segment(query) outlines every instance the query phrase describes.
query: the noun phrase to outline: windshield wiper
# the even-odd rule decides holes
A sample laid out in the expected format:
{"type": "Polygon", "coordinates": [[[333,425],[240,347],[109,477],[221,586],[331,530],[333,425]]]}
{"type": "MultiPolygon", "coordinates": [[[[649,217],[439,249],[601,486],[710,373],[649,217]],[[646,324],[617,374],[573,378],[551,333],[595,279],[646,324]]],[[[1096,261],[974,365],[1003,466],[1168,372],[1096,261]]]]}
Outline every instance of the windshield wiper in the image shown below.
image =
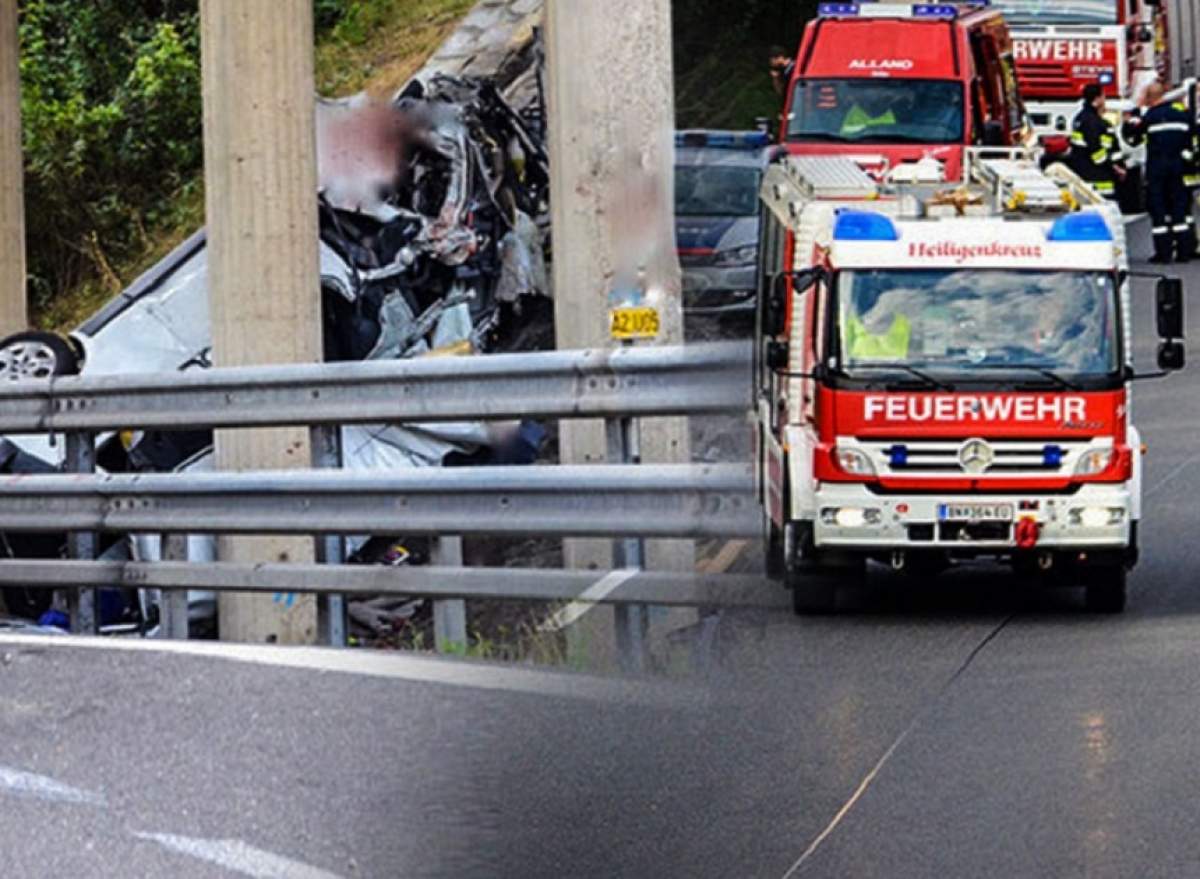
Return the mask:
{"type": "Polygon", "coordinates": [[[907,365],[895,363],[873,363],[871,364],[855,364],[854,369],[859,370],[865,369],[869,370],[876,369],[898,370],[909,374],[921,381],[928,387],[944,391],[951,392],[955,390],[954,385],[940,380],[929,374],[907,365]]]}
{"type": "Polygon", "coordinates": [[[1048,379],[1061,388],[1066,390],[1077,391],[1081,390],[1080,386],[1069,381],[1059,374],[1044,366],[1021,364],[989,364],[973,367],[979,369],[1024,371],[1037,373],[1048,379]]]}

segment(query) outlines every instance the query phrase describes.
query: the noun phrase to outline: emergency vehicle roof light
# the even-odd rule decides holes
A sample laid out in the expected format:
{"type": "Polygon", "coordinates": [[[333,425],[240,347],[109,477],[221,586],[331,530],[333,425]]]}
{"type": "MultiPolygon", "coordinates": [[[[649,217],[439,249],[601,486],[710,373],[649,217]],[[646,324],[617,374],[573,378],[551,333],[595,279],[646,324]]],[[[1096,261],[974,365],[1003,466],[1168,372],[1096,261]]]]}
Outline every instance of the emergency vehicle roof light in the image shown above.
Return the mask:
{"type": "Polygon", "coordinates": [[[898,231],[891,219],[879,213],[863,211],[843,210],[838,213],[833,236],[836,241],[898,241],[900,236],[898,231]]]}
{"type": "Polygon", "coordinates": [[[770,137],[767,132],[759,131],[732,132],[727,131],[686,130],[675,132],[675,147],[680,148],[688,147],[753,150],[767,147],[770,143],[770,137]]]}
{"type": "Polygon", "coordinates": [[[1062,243],[1107,242],[1113,241],[1112,233],[1104,219],[1099,213],[1087,211],[1067,215],[1057,220],[1047,234],[1047,241],[1062,243]]]}
{"type": "MultiPolygon", "coordinates": [[[[821,2],[818,7],[818,15],[822,17],[856,16],[866,14],[876,17],[882,14],[891,17],[902,17],[906,13],[902,4],[881,4],[876,0],[859,0],[859,2],[821,2]]],[[[960,6],[989,6],[989,0],[972,0],[972,2],[960,4],[946,3],[916,3],[908,7],[907,13],[915,18],[956,18],[960,11],[960,6]]]]}

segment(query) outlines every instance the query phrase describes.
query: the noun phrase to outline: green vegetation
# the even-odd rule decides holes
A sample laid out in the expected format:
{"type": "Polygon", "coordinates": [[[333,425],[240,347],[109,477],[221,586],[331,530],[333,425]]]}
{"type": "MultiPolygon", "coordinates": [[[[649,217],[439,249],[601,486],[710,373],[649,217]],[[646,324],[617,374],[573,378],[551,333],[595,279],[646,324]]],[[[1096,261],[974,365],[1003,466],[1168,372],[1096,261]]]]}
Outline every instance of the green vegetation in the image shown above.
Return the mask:
{"type": "MultiPolygon", "coordinates": [[[[70,329],[203,223],[202,148],[198,0],[20,0],[20,27],[29,289],[35,324],[47,328],[70,329]]],[[[314,0],[317,30],[316,62],[318,90],[330,96],[365,89],[385,94],[393,91],[415,72],[473,4],[473,0],[314,0]]]]}
{"type": "Polygon", "coordinates": [[[778,118],[782,99],[773,90],[766,61],[771,47],[777,44],[794,54],[805,22],[815,13],[816,0],[743,0],[734,4],[724,0],[674,0],[673,13],[677,123],[679,127],[752,129],[756,117],[778,118]]]}

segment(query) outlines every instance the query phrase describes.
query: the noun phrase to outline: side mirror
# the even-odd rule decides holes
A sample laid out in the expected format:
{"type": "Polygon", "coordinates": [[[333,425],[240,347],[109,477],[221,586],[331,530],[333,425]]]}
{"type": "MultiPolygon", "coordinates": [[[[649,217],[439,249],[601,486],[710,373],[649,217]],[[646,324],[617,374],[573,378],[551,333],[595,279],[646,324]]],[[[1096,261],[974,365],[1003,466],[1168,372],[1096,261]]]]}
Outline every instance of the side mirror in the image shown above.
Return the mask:
{"type": "Polygon", "coordinates": [[[786,343],[773,340],[767,343],[766,350],[766,364],[769,369],[774,372],[779,372],[786,369],[788,365],[789,355],[789,347],[786,343]]]}
{"type": "Polygon", "coordinates": [[[1004,126],[1000,121],[994,120],[989,120],[984,123],[983,130],[983,145],[990,147],[1000,147],[1005,145],[1004,126]]]}
{"type": "MultiPolygon", "coordinates": [[[[783,281],[789,277],[789,273],[781,273],[774,278],[770,290],[770,296],[766,304],[763,328],[764,335],[773,337],[783,335],[787,329],[787,293],[783,281]]],[[[807,291],[824,276],[824,270],[820,268],[811,268],[791,274],[793,292],[798,294],[807,291]]]]}
{"type": "Polygon", "coordinates": [[[1158,367],[1164,372],[1173,372],[1183,369],[1185,362],[1185,352],[1184,345],[1178,341],[1167,341],[1160,344],[1158,351],[1158,367]]]}
{"type": "Polygon", "coordinates": [[[1176,278],[1160,278],[1156,288],[1156,314],[1158,335],[1163,340],[1177,340],[1184,338],[1184,319],[1183,282],[1176,278]]]}

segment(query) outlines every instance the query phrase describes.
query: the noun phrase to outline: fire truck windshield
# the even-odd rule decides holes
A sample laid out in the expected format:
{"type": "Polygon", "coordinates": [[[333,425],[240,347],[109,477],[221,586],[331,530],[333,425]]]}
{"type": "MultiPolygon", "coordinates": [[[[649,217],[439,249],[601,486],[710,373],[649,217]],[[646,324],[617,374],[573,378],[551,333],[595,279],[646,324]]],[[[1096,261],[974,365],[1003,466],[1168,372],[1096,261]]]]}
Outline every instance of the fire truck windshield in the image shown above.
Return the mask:
{"type": "Polygon", "coordinates": [[[788,125],[788,140],[796,142],[958,143],[964,139],[963,87],[956,81],[864,78],[797,80],[788,125]]]}
{"type": "Polygon", "coordinates": [[[1037,371],[1076,379],[1112,379],[1120,366],[1114,277],[1104,273],[942,269],[854,271],[842,272],[837,290],[840,375],[878,381],[888,365],[895,365],[898,378],[915,370],[950,381],[1002,381],[1005,370],[1024,381],[1037,381],[1037,371]]]}
{"type": "Polygon", "coordinates": [[[1117,8],[1119,0],[995,0],[991,5],[1000,9],[1010,24],[1039,24],[1062,23],[1098,25],[1117,23],[1117,8]]]}

